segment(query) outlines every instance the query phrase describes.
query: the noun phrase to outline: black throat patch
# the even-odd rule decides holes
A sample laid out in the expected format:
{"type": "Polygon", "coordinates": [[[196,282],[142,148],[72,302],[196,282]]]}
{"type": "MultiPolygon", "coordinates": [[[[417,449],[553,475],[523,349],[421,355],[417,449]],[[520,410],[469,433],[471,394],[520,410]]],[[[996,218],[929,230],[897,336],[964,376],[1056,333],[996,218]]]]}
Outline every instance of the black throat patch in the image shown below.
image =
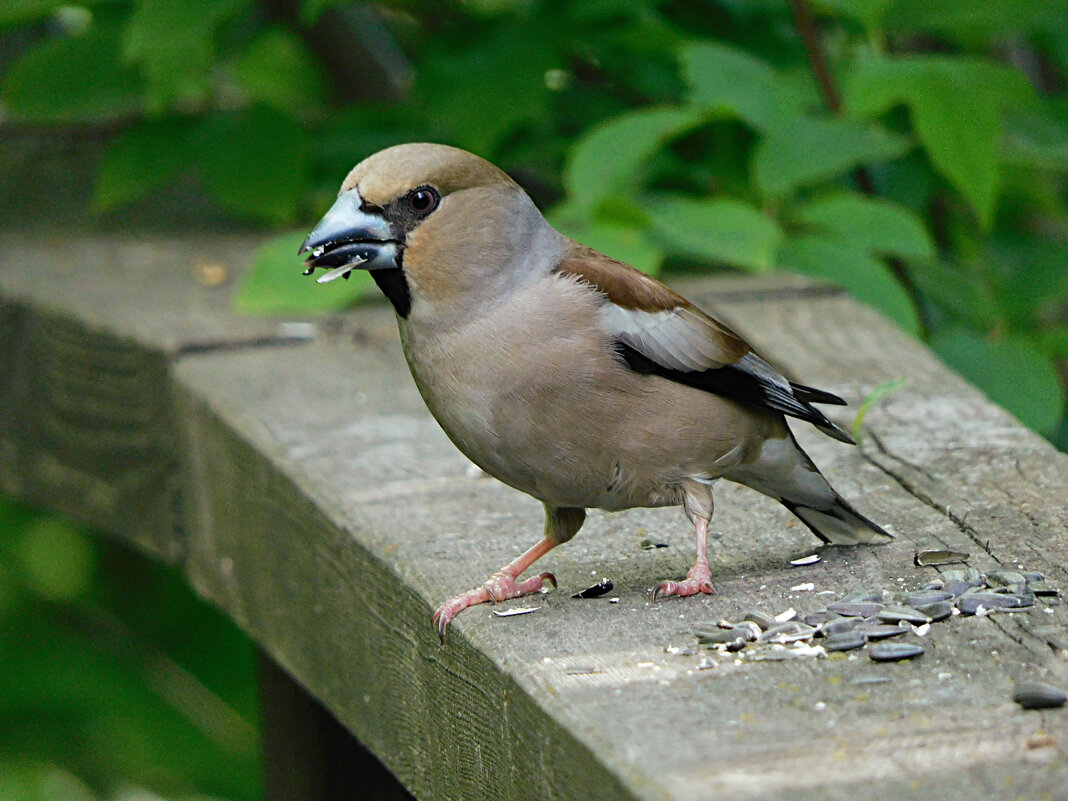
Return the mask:
{"type": "Polygon", "coordinates": [[[399,316],[403,319],[407,319],[411,306],[411,297],[410,290],[405,277],[403,267],[395,269],[382,269],[369,271],[371,276],[379,288],[392,304],[399,316]]]}

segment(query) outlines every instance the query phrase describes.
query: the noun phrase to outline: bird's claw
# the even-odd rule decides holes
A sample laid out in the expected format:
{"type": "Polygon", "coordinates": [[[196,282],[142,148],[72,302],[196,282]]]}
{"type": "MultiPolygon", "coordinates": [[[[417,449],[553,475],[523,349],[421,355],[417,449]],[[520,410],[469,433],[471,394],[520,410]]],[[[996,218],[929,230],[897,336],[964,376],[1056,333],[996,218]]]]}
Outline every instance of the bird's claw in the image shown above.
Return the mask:
{"type": "Polygon", "coordinates": [[[695,564],[688,574],[686,579],[680,582],[669,580],[662,581],[654,587],[651,593],[651,600],[655,602],[663,597],[675,595],[681,597],[685,597],[702,593],[707,594],[715,594],[716,590],[711,580],[711,574],[707,565],[695,564]]]}
{"type": "Polygon", "coordinates": [[[468,607],[491,601],[495,603],[539,592],[543,589],[545,582],[550,583],[554,588],[558,587],[556,578],[552,573],[546,572],[529,578],[517,583],[514,577],[502,572],[493,574],[481,587],[470,590],[447,601],[436,610],[433,620],[437,628],[439,638],[444,645],[447,628],[456,615],[468,607]]]}

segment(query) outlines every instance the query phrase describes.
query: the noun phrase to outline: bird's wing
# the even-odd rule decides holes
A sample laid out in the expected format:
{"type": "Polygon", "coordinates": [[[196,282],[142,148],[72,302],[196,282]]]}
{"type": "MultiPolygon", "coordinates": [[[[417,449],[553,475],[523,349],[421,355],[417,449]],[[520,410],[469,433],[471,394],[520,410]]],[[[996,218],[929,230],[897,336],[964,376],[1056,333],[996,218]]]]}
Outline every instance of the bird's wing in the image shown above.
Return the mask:
{"type": "Polygon", "coordinates": [[[845,404],[842,399],[831,393],[791,382],[760,356],[735,332],[656,280],[629,265],[577,244],[557,267],[557,272],[580,280],[602,293],[601,323],[612,335],[621,358],[635,371],[654,374],[739,401],[759,405],[812,423],[834,438],[851,443],[853,439],[810,404],[815,403],[845,404]]]}

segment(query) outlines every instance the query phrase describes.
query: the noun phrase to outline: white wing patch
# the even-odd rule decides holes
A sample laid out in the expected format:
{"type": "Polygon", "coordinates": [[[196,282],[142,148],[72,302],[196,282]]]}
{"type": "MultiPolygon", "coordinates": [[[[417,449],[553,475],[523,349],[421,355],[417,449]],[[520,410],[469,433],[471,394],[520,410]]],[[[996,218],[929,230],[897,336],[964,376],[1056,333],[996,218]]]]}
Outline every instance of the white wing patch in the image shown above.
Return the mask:
{"type": "Polygon", "coordinates": [[[714,338],[719,332],[700,315],[682,307],[665,311],[651,312],[623,308],[608,301],[601,308],[601,322],[615,338],[638,351],[667,369],[689,372],[700,372],[721,367],[727,362],[726,354],[721,351],[714,338]]]}

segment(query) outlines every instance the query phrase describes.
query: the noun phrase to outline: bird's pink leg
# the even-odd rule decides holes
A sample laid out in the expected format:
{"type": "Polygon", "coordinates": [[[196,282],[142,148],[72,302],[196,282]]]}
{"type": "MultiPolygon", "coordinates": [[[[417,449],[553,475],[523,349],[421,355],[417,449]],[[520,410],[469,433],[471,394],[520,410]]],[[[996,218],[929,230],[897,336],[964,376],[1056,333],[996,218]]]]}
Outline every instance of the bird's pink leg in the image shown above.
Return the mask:
{"type": "Polygon", "coordinates": [[[544,539],[504,567],[493,574],[481,587],[470,590],[447,601],[438,608],[433,618],[437,625],[439,636],[444,643],[446,628],[456,615],[468,607],[491,601],[495,603],[537,592],[541,590],[546,580],[556,587],[556,578],[548,572],[517,582],[517,578],[537,560],[550,551],[558,543],[546,536],[544,539]]]}
{"type": "Polygon", "coordinates": [[[696,537],[697,557],[685,580],[678,582],[671,580],[667,580],[660,583],[653,589],[651,597],[654,601],[661,597],[673,595],[684,597],[701,593],[712,594],[716,592],[711,580],[711,574],[707,559],[707,534],[709,520],[703,517],[697,517],[694,521],[696,537]]]}

